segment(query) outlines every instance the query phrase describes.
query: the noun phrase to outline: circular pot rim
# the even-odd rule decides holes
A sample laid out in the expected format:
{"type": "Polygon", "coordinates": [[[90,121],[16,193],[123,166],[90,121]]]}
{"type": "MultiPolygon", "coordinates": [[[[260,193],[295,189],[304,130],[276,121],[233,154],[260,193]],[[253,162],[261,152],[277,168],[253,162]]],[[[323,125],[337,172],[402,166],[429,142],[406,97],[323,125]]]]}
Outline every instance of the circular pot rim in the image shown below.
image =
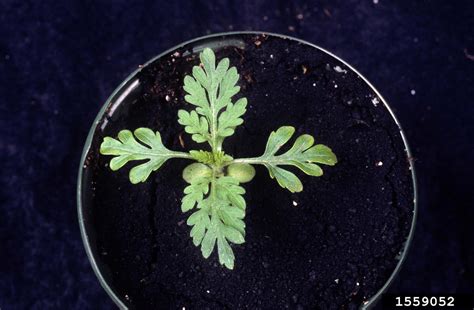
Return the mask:
{"type": "Polygon", "coordinates": [[[387,102],[372,84],[357,70],[341,58],[321,47],[310,42],[290,36],[270,32],[258,31],[234,31],[232,32],[222,32],[199,37],[186,41],[164,51],[151,59],[127,76],[121,84],[113,91],[99,111],[89,131],[83,150],[80,162],[77,183],[77,189],[76,193],[78,217],[81,235],[87,255],[95,274],[99,280],[100,284],[119,308],[123,309],[127,309],[125,303],[120,299],[109,285],[100,271],[89,243],[88,234],[86,230],[82,208],[82,201],[81,197],[82,189],[83,167],[92,142],[93,137],[97,126],[106,110],[112,100],[132,78],[134,78],[142,69],[163,56],[175,50],[191,43],[217,37],[244,34],[267,35],[284,39],[288,39],[311,46],[335,58],[353,71],[377,94],[384,106],[388,111],[397,125],[404,144],[410,168],[413,185],[413,216],[410,231],[403,247],[399,261],[386,282],[376,293],[361,306],[362,309],[369,309],[374,306],[383,293],[387,290],[399,272],[402,265],[406,258],[414,233],[418,209],[417,202],[417,190],[415,169],[410,149],[404,132],[397,118],[387,102]]]}

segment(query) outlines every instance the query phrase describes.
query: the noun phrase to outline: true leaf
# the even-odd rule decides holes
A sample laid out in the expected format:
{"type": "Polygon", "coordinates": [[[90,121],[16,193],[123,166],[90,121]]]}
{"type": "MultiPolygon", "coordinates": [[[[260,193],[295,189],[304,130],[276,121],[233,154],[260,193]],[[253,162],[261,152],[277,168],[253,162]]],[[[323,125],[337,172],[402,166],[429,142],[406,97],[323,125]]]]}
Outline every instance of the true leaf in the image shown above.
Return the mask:
{"type": "Polygon", "coordinates": [[[230,136],[234,134],[235,128],[243,123],[243,119],[240,117],[246,112],[247,98],[240,98],[235,104],[229,103],[227,106],[225,111],[223,111],[219,117],[218,132],[219,137],[226,137],[230,136]]]}
{"type": "Polygon", "coordinates": [[[237,126],[243,123],[241,116],[246,112],[247,99],[243,98],[232,104],[232,97],[239,92],[240,87],[236,85],[239,78],[239,76],[235,67],[229,68],[229,58],[220,59],[216,67],[216,58],[214,52],[206,47],[200,55],[200,60],[203,66],[194,66],[192,72],[192,76],[188,75],[184,78],[184,89],[186,93],[185,100],[196,107],[195,111],[187,112],[183,110],[179,110],[179,123],[185,126],[185,131],[192,135],[193,140],[199,143],[208,141],[214,152],[220,150],[224,138],[233,134],[237,126]]]}
{"type": "Polygon", "coordinates": [[[181,208],[184,213],[194,208],[196,204],[202,203],[204,196],[208,193],[209,189],[209,184],[211,181],[211,176],[200,176],[202,177],[193,178],[190,182],[191,184],[187,186],[184,190],[185,195],[182,199],[181,208]]]}
{"type": "Polygon", "coordinates": [[[123,130],[119,132],[118,139],[106,136],[100,146],[100,153],[104,155],[109,155],[116,156],[110,160],[110,168],[115,171],[121,168],[130,161],[141,160],[147,161],[136,166],[130,170],[129,177],[131,183],[136,184],[140,182],[144,182],[152,172],[158,170],[169,158],[189,158],[188,154],[169,150],[163,145],[159,131],[155,133],[150,129],[146,128],[138,128],[133,133],[128,130],[123,130]]]}
{"type": "Polygon", "coordinates": [[[241,244],[245,241],[244,237],[245,231],[245,223],[242,221],[245,216],[245,201],[242,195],[246,192],[234,178],[228,176],[211,179],[210,182],[215,182],[215,184],[210,186],[210,192],[206,198],[203,197],[208,193],[202,189],[209,189],[209,184],[208,180],[200,179],[201,184],[196,183],[191,185],[186,188],[188,193],[183,200],[189,195],[193,195],[190,202],[182,211],[188,211],[197,205],[198,210],[193,213],[188,219],[187,224],[194,227],[191,230],[191,235],[193,242],[196,246],[201,246],[202,255],[206,258],[210,256],[214,249],[217,243],[219,262],[230,269],[234,268],[234,254],[229,242],[237,244],[241,244]],[[202,184],[206,184],[202,188],[202,184]]]}
{"type": "Polygon", "coordinates": [[[298,137],[290,149],[282,154],[278,155],[276,154],[293,136],[295,131],[294,127],[288,126],[281,126],[278,130],[271,133],[267,142],[264,154],[260,157],[240,160],[239,162],[257,164],[262,164],[268,169],[271,177],[276,179],[280,186],[286,188],[292,192],[299,192],[303,190],[302,184],[298,177],[293,173],[279,166],[293,166],[298,168],[308,175],[316,176],[320,176],[324,173],[318,164],[333,165],[337,164],[337,159],[335,155],[329,147],[319,144],[314,146],[314,138],[308,134],[304,134],[298,137]]]}
{"type": "Polygon", "coordinates": [[[243,210],[246,208],[246,204],[242,194],[245,194],[245,189],[239,185],[239,182],[235,178],[228,176],[217,178],[216,183],[216,194],[218,198],[222,200],[226,200],[233,205],[243,210]]]}
{"type": "Polygon", "coordinates": [[[210,141],[210,137],[208,124],[207,119],[203,116],[199,117],[199,115],[194,111],[188,112],[184,110],[178,110],[178,123],[184,126],[186,132],[192,135],[193,140],[199,143],[210,141]]]}

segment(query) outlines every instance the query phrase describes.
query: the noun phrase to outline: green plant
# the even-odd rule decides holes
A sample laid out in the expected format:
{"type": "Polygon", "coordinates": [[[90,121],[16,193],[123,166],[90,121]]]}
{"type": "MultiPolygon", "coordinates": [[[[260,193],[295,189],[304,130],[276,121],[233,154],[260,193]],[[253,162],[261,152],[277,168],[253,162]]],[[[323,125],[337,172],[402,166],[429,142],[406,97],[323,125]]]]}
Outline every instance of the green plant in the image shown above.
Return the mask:
{"type": "Polygon", "coordinates": [[[283,126],[270,134],[264,153],[260,157],[235,159],[223,152],[222,147],[224,139],[234,134],[236,127],[243,123],[242,117],[246,111],[247,99],[241,98],[233,102],[231,98],[239,92],[240,88],[237,84],[239,76],[235,67],[229,67],[229,58],[221,59],[217,65],[214,52],[207,47],[200,55],[201,66],[193,66],[192,76],[188,75],[184,78],[185,101],[196,107],[193,111],[178,110],[178,121],[196,143],[208,143],[211,150],[192,150],[188,153],[169,150],[163,145],[160,134],[147,128],[138,128],[133,133],[128,130],[119,131],[118,138],[105,137],[100,147],[101,154],[114,156],[110,162],[110,169],[118,170],[130,161],[139,160],[147,160],[130,170],[129,177],[132,184],[146,181],[150,174],[160,168],[168,159],[175,158],[190,159],[196,161],[185,168],[183,172],[183,179],[189,184],[184,190],[181,206],[183,212],[193,211],[186,223],[192,227],[190,234],[195,246],[201,246],[202,255],[207,259],[217,245],[217,249],[220,263],[230,269],[234,268],[234,253],[229,243],[242,244],[245,240],[245,224],[243,220],[245,216],[246,203],[244,198],[245,190],[240,184],[251,181],[255,174],[254,164],[264,165],[268,170],[271,178],[275,178],[280,186],[292,192],[299,192],[303,190],[303,185],[297,176],[281,166],[293,166],[312,176],[320,176],[324,173],[318,164],[335,165],[337,160],[331,149],[324,145],[314,145],[313,137],[306,134],[299,136],[289,150],[281,154],[277,154],[296,132],[292,126],[283,126]]]}

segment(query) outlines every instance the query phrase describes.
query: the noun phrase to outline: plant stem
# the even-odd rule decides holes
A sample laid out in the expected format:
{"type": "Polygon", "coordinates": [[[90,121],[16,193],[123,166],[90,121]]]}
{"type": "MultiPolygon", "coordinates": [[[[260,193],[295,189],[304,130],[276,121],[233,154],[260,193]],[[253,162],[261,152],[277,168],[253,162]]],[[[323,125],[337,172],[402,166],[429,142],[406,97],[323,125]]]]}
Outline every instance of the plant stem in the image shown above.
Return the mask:
{"type": "Polygon", "coordinates": [[[268,163],[275,165],[288,165],[288,159],[286,158],[280,158],[280,156],[272,156],[270,157],[261,157],[245,158],[241,158],[235,159],[228,163],[226,164],[237,163],[258,164],[264,165],[268,163]]]}
{"type": "Polygon", "coordinates": [[[255,157],[251,158],[240,158],[234,159],[230,162],[225,165],[228,165],[232,163],[239,163],[256,164],[262,164],[262,165],[268,162],[280,162],[277,160],[272,160],[264,159],[260,157],[255,157]]]}
{"type": "Polygon", "coordinates": [[[215,106],[217,98],[217,88],[216,86],[216,91],[212,91],[208,93],[209,101],[211,112],[211,121],[210,119],[211,125],[211,147],[213,152],[217,152],[217,151],[221,150],[221,146],[218,145],[217,140],[218,139],[217,134],[217,116],[218,112],[215,106]]]}
{"type": "Polygon", "coordinates": [[[173,151],[173,157],[175,158],[192,159],[194,160],[194,158],[188,153],[173,151]]]}

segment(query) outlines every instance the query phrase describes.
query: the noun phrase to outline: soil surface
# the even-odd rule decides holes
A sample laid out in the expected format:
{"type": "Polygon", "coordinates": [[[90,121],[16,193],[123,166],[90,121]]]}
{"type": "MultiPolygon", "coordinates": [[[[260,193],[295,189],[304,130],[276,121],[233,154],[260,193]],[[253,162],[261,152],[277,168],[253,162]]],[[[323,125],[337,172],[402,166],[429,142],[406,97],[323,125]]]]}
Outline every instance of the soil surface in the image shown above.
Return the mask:
{"type": "Polygon", "coordinates": [[[99,265],[110,279],[111,286],[127,305],[141,309],[175,308],[198,309],[355,309],[376,293],[388,279],[397,264],[409,232],[413,213],[413,186],[407,156],[398,127],[376,93],[359,76],[337,60],[316,48],[288,39],[257,35],[226,36],[224,43],[220,37],[183,46],[142,69],[138,76],[138,87],[121,101],[113,101],[100,122],[85,164],[84,195],[86,222],[99,265]],[[198,148],[177,122],[177,110],[183,108],[190,109],[183,99],[182,80],[198,62],[196,49],[203,44],[214,48],[218,59],[228,57],[240,74],[241,92],[235,97],[246,96],[249,102],[243,125],[238,128],[235,135],[225,141],[224,150],[236,158],[262,155],[269,132],[283,125],[294,125],[298,134],[309,133],[315,137],[316,142],[330,146],[340,161],[335,167],[323,166],[324,176],[317,178],[309,177],[298,171],[305,190],[298,194],[292,194],[270,179],[265,168],[257,167],[257,175],[253,181],[244,185],[247,191],[246,243],[233,247],[236,257],[236,268],[230,271],[218,265],[216,252],[207,261],[192,243],[186,221],[188,214],[181,213],[180,202],[185,184],[180,173],[189,162],[185,160],[170,160],[144,184],[132,185],[128,179],[128,166],[114,173],[108,167],[109,157],[98,155],[99,144],[105,135],[116,136],[120,130],[148,127],[161,132],[164,144],[169,148],[182,151],[198,148]]]}

